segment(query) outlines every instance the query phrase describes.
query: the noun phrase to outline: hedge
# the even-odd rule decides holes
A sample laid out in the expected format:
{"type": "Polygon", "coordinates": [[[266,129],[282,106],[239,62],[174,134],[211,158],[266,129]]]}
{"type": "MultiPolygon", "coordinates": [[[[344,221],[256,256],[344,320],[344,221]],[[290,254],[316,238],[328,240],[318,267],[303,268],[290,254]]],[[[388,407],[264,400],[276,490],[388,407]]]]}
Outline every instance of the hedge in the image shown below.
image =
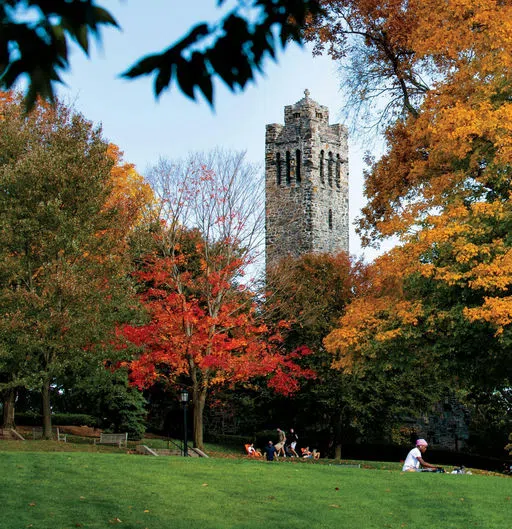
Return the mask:
{"type": "MultiPolygon", "coordinates": [[[[84,426],[97,427],[97,420],[95,417],[85,414],[57,413],[51,415],[52,423],[53,425],[68,426],[84,426]]],[[[42,415],[31,412],[21,412],[15,414],[15,423],[24,426],[41,426],[43,423],[42,415]]]]}

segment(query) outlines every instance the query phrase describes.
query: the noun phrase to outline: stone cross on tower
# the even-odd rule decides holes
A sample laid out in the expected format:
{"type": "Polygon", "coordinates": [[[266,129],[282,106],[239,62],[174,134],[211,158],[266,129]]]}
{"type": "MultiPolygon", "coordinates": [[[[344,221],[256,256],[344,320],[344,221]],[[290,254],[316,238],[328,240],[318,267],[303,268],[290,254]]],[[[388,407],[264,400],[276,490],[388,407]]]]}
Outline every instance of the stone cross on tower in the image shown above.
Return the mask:
{"type": "Polygon", "coordinates": [[[329,109],[309,99],[310,93],[306,88],[303,98],[294,105],[284,106],[284,124],[270,124],[266,126],[265,155],[266,189],[266,259],[267,267],[290,255],[296,257],[307,252],[325,252],[334,253],[349,250],[348,183],[348,159],[347,130],[342,124],[329,125],[329,109]]]}

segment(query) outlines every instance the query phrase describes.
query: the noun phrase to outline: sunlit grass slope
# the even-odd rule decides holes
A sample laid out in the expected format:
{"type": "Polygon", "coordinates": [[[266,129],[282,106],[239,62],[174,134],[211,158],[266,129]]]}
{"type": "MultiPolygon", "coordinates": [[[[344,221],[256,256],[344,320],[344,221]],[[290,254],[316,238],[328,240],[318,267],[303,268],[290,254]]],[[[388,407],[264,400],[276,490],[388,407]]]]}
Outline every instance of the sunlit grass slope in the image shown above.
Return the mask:
{"type": "Polygon", "coordinates": [[[274,529],[353,528],[462,529],[471,528],[506,529],[512,526],[512,478],[496,476],[435,474],[405,474],[395,470],[371,470],[328,465],[220,459],[157,458],[124,454],[0,452],[0,528],[5,529],[71,529],[77,527],[100,529],[116,526],[129,529],[274,529]]]}

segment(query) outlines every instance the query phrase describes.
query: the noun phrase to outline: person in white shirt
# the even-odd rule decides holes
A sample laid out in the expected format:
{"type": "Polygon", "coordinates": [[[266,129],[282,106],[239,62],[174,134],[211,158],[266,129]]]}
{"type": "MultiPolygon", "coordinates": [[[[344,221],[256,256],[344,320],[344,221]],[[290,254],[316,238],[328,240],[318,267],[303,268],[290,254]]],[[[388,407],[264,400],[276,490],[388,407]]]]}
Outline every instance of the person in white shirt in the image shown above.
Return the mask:
{"type": "Polygon", "coordinates": [[[428,443],[423,439],[418,439],[416,442],[416,447],[411,450],[408,454],[406,458],[403,466],[402,471],[411,471],[409,472],[417,471],[421,471],[424,469],[428,471],[432,471],[437,469],[437,467],[428,463],[424,461],[422,456],[427,449],[428,443]]]}

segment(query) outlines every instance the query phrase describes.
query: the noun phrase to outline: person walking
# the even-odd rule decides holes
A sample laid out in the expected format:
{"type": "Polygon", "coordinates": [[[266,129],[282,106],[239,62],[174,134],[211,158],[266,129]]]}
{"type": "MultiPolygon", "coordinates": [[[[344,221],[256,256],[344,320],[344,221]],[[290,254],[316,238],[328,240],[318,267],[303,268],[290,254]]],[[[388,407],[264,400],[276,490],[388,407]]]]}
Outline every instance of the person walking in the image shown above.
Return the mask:
{"type": "Polygon", "coordinates": [[[288,439],[290,443],[290,451],[293,457],[299,457],[299,456],[296,450],[298,440],[298,436],[293,428],[290,428],[288,439]]]}
{"type": "Polygon", "coordinates": [[[277,456],[281,456],[286,457],[285,449],[284,448],[286,440],[286,435],[284,431],[279,428],[277,428],[278,436],[278,443],[274,446],[277,451],[277,456]]]}

